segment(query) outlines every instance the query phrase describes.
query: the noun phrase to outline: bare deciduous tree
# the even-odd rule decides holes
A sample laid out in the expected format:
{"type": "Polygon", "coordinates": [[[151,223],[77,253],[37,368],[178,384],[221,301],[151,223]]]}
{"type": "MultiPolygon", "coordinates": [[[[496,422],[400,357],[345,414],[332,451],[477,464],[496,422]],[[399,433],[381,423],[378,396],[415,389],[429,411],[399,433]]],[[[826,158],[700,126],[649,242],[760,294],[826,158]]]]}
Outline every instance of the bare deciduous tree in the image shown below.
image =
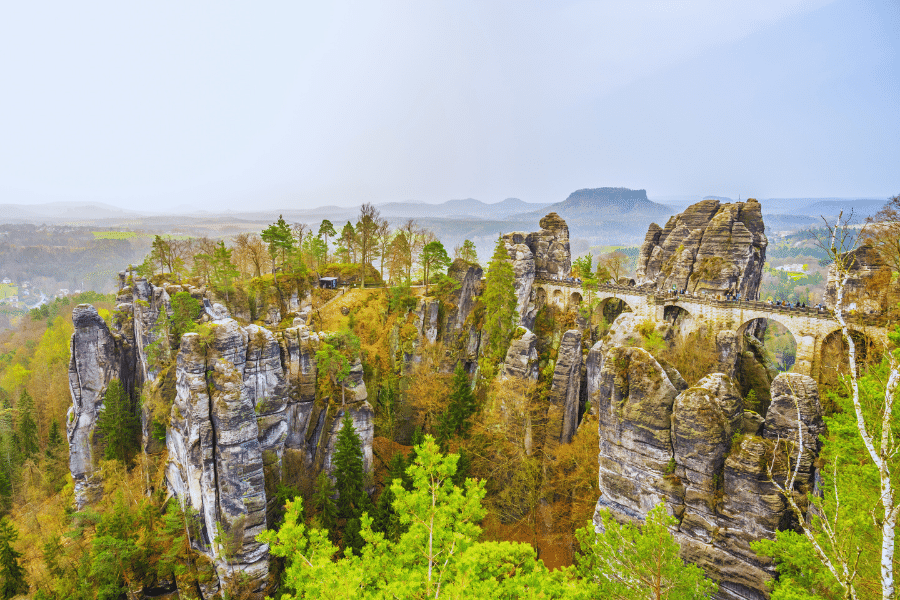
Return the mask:
{"type": "MultiPolygon", "coordinates": [[[[880,581],[883,600],[895,599],[894,564],[896,523],[900,509],[892,465],[899,449],[892,433],[893,404],[900,386],[900,368],[896,353],[885,350],[885,358],[888,363],[888,375],[884,385],[884,400],[879,412],[879,418],[874,422],[867,421],[860,395],[859,380],[855,342],[844,316],[844,295],[855,257],[852,251],[858,239],[866,239],[866,227],[855,238],[847,220],[841,212],[834,226],[825,221],[828,238],[819,240],[819,244],[833,261],[833,268],[836,274],[836,300],[833,313],[840,326],[848,351],[848,386],[856,419],[856,428],[868,455],[878,473],[882,515],[874,507],[871,516],[881,535],[880,546],[880,581]]],[[[800,409],[794,394],[797,407],[798,430],[796,446],[798,453],[794,468],[790,469],[783,483],[776,482],[773,474],[775,457],[768,466],[769,478],[784,496],[801,526],[817,557],[843,589],[848,598],[859,598],[854,582],[857,572],[859,551],[842,543],[839,530],[837,509],[840,505],[836,485],[834,491],[835,515],[822,514],[815,524],[824,536],[825,546],[819,542],[804,512],[798,505],[792,492],[804,450],[800,409]]]]}
{"type": "Polygon", "coordinates": [[[367,268],[377,252],[378,244],[377,236],[378,224],[380,220],[380,212],[370,203],[364,203],[361,207],[357,224],[355,228],[356,232],[356,238],[360,261],[360,270],[361,284],[364,289],[365,286],[365,277],[367,268]]]}
{"type": "Polygon", "coordinates": [[[393,233],[390,224],[387,219],[382,218],[378,219],[375,235],[378,251],[380,258],[380,276],[384,282],[384,269],[385,263],[388,259],[389,247],[393,237],[393,233]]]}
{"type": "Polygon", "coordinates": [[[252,275],[256,277],[260,277],[262,267],[267,257],[265,244],[257,234],[243,233],[235,236],[234,241],[237,252],[235,253],[242,257],[238,260],[246,261],[248,265],[252,266],[252,275]]]}
{"type": "Polygon", "coordinates": [[[872,246],[894,273],[900,273],[900,194],[891,198],[879,212],[867,219],[867,224],[863,238],[864,242],[872,246]]]}
{"type": "Polygon", "coordinates": [[[617,284],[620,277],[626,274],[630,261],[627,255],[620,251],[615,251],[599,258],[598,263],[598,268],[605,268],[609,275],[617,284]]]}

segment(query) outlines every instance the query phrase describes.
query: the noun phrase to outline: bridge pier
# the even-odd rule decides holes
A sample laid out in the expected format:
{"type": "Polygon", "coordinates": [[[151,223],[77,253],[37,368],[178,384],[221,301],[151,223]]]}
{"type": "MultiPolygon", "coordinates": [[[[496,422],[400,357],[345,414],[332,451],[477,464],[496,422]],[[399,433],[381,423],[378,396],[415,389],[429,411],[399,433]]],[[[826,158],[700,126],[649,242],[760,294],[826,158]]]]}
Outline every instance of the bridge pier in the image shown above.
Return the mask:
{"type": "Polygon", "coordinates": [[[818,365],[817,354],[821,346],[821,342],[817,336],[813,335],[801,335],[795,337],[796,345],[796,356],[794,365],[791,371],[797,373],[810,376],[817,380],[817,373],[815,373],[818,365]]]}

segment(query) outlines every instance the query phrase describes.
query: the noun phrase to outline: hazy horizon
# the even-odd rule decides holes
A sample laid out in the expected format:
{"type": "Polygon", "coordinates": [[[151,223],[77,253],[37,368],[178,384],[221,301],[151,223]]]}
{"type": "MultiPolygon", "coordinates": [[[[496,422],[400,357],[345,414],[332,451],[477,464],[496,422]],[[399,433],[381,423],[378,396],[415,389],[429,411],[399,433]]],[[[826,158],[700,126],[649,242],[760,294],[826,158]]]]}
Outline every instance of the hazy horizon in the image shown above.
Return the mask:
{"type": "Polygon", "coordinates": [[[471,197],[490,204],[514,197],[530,203],[558,203],[578,188],[641,187],[656,201],[680,202],[709,195],[748,198],[887,198],[900,192],[898,135],[900,131],[900,6],[893,0],[792,0],[723,5],[709,0],[680,3],[647,0],[620,6],[589,2],[412,4],[394,3],[303,5],[287,2],[264,5],[160,2],[151,7],[105,2],[89,5],[19,3],[5,7],[0,22],[0,63],[5,80],[0,158],[0,204],[32,204],[63,201],[97,203],[146,212],[296,209],[394,202],[438,203],[471,197]]]}

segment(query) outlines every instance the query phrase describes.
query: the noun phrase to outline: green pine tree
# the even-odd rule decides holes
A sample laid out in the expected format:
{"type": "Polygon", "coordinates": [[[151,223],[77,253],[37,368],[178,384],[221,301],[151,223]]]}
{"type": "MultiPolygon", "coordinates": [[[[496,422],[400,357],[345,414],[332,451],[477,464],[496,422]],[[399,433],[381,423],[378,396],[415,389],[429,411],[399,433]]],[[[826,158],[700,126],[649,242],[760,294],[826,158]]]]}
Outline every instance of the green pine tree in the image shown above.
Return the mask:
{"type": "Polygon", "coordinates": [[[280,214],[278,221],[262,231],[260,235],[263,241],[267,244],[270,257],[272,261],[272,270],[274,274],[279,267],[283,268],[287,258],[294,246],[294,239],[292,235],[290,227],[280,214]]]}
{"type": "Polygon", "coordinates": [[[320,472],[316,479],[316,487],[312,502],[318,513],[319,521],[322,528],[329,532],[334,539],[336,532],[337,512],[333,498],[334,494],[334,487],[330,478],[324,472],[320,472]]]}
{"type": "Polygon", "coordinates": [[[216,247],[211,259],[211,276],[213,285],[222,292],[224,292],[226,303],[230,303],[229,296],[229,292],[233,290],[233,281],[240,276],[240,273],[232,261],[232,249],[227,248],[221,240],[216,247]]]}
{"type": "Polygon", "coordinates": [[[109,384],[104,399],[104,404],[99,413],[96,423],[96,431],[102,435],[105,443],[104,455],[106,459],[111,459],[127,462],[137,447],[137,439],[139,423],[130,399],[118,379],[112,379],[109,384]]]}
{"type": "Polygon", "coordinates": [[[25,577],[25,569],[19,565],[19,558],[23,555],[13,548],[12,543],[18,538],[18,533],[6,516],[0,519],[0,597],[5,600],[27,592],[29,587],[25,577]]]}
{"type": "Polygon", "coordinates": [[[516,310],[517,300],[515,293],[515,275],[503,239],[499,237],[486,274],[484,291],[482,298],[485,308],[485,319],[482,336],[486,341],[486,351],[482,355],[480,364],[481,376],[489,380],[496,373],[497,365],[503,361],[516,325],[518,315],[516,310]]]}
{"type": "Polygon", "coordinates": [[[42,468],[45,474],[46,479],[53,487],[57,491],[62,488],[65,483],[68,470],[68,454],[64,453],[63,438],[61,434],[58,422],[54,420],[51,421],[47,445],[45,451],[45,462],[42,468]]]}
{"type": "Polygon", "coordinates": [[[333,461],[334,468],[335,488],[338,494],[337,505],[338,516],[345,519],[358,518],[365,507],[369,499],[365,489],[365,474],[361,440],[354,427],[349,411],[345,411],[341,428],[338,434],[333,461]]]}
{"type": "MultiPolygon", "coordinates": [[[[384,480],[384,487],[379,497],[374,511],[372,527],[374,531],[382,532],[389,541],[396,542],[403,531],[399,521],[399,517],[393,507],[395,497],[391,488],[393,481],[398,480],[403,483],[408,464],[403,455],[399,452],[392,457],[387,466],[388,471],[384,480]]],[[[409,483],[411,488],[411,477],[409,483]]]]}
{"type": "Polygon", "coordinates": [[[3,471],[6,477],[6,484],[11,489],[14,479],[14,475],[21,463],[18,444],[18,436],[14,426],[13,415],[16,411],[11,407],[9,397],[6,391],[0,388],[0,460],[3,464],[3,471]]]}
{"type": "Polygon", "coordinates": [[[362,513],[371,509],[371,503],[365,488],[365,473],[361,440],[355,430],[349,411],[345,411],[342,426],[337,438],[333,462],[334,468],[335,488],[338,494],[336,505],[338,517],[346,520],[343,534],[344,546],[358,553],[363,544],[363,539],[359,536],[360,518],[362,513]]]}
{"type": "Polygon", "coordinates": [[[0,512],[5,512],[11,507],[12,489],[11,479],[6,465],[0,460],[0,512]]]}
{"type": "Polygon", "coordinates": [[[27,459],[35,455],[39,452],[39,442],[37,426],[33,416],[35,409],[33,400],[27,390],[23,389],[17,407],[17,411],[19,415],[18,423],[19,421],[18,434],[22,457],[27,459]]]}
{"type": "Polygon", "coordinates": [[[447,269],[452,262],[441,242],[435,240],[425,245],[421,253],[419,261],[423,269],[423,278],[425,285],[425,292],[428,296],[429,284],[430,280],[443,269],[447,269]]]}
{"type": "Polygon", "coordinates": [[[668,514],[663,503],[650,510],[643,526],[639,527],[631,523],[619,524],[607,509],[601,513],[604,531],[596,534],[593,523],[575,533],[581,547],[581,553],[576,557],[577,569],[584,585],[592,589],[592,597],[607,598],[666,598],[682,600],[698,600],[712,597],[718,590],[717,584],[707,578],[698,566],[686,563],[679,557],[679,546],[668,529],[678,521],[668,514]]]}
{"type": "Polygon", "coordinates": [[[60,432],[58,422],[55,420],[51,421],[48,437],[48,450],[53,449],[59,448],[63,442],[63,438],[60,432]]]}
{"type": "Polygon", "coordinates": [[[442,448],[450,438],[456,436],[468,436],[471,425],[469,420],[476,410],[476,399],[471,389],[468,376],[461,363],[457,364],[451,386],[452,390],[449,403],[445,411],[438,418],[438,440],[442,448]]]}

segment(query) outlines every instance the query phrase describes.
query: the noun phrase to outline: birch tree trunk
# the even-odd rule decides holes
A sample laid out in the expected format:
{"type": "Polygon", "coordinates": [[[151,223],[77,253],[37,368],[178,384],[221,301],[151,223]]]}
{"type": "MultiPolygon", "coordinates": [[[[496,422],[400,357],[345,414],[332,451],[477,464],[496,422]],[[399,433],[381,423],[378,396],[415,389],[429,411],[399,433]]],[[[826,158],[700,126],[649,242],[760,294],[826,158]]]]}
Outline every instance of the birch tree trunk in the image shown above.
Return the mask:
{"type": "Polygon", "coordinates": [[[847,258],[848,253],[837,253],[842,244],[836,244],[835,239],[838,229],[841,225],[840,220],[832,232],[831,250],[838,275],[834,316],[841,326],[842,335],[848,346],[848,353],[851,393],[857,421],[857,429],[871,459],[878,470],[880,482],[881,503],[884,512],[881,527],[881,584],[883,600],[894,600],[895,594],[894,571],[895,531],[898,507],[896,503],[894,484],[892,478],[890,459],[894,453],[894,442],[890,430],[894,397],[900,380],[900,369],[894,356],[888,350],[887,355],[890,365],[890,372],[885,391],[884,407],[881,416],[880,439],[877,447],[867,424],[860,399],[856,358],[856,348],[843,314],[843,303],[846,284],[849,279],[852,258],[847,258]]]}

